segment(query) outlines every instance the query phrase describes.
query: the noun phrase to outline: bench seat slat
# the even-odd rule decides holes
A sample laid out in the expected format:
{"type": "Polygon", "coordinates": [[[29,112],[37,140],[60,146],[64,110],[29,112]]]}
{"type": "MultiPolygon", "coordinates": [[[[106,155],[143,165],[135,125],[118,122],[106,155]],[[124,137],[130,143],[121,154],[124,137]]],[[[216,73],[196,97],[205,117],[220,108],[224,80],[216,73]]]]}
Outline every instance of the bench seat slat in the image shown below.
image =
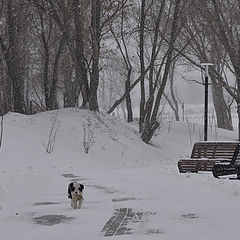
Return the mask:
{"type": "Polygon", "coordinates": [[[217,159],[213,160],[199,159],[194,160],[190,159],[182,159],[178,162],[178,166],[180,173],[189,172],[207,171],[211,171],[213,167],[216,163],[223,162],[230,162],[229,160],[225,159],[217,159]]]}

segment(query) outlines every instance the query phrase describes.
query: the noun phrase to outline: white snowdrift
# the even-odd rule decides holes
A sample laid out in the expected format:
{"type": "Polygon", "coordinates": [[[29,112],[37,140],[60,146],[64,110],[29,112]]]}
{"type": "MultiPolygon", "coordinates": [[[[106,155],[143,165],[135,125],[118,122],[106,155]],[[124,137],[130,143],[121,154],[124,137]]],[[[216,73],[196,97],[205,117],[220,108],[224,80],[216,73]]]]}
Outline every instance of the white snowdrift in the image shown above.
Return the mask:
{"type": "MultiPolygon", "coordinates": [[[[127,124],[104,113],[99,114],[77,109],[63,109],[58,111],[54,111],[28,116],[12,113],[7,114],[4,118],[4,127],[3,144],[0,153],[0,233],[1,239],[8,240],[22,239],[27,240],[53,240],[82,239],[86,240],[105,239],[102,229],[115,210],[121,208],[130,208],[137,212],[146,213],[141,221],[135,223],[128,223],[133,234],[111,237],[118,239],[194,239],[229,240],[238,238],[240,198],[239,182],[226,179],[214,179],[210,173],[188,174],[178,174],[177,163],[180,157],[189,157],[193,142],[201,140],[201,125],[194,126],[181,122],[169,127],[167,122],[157,135],[152,141],[150,146],[145,144],[139,139],[137,123],[127,124]],[[83,207],[79,210],[75,210],[70,207],[70,202],[67,198],[67,186],[71,180],[77,180],[85,185],[83,207]],[[45,152],[50,131],[56,115],[57,119],[54,129],[56,133],[56,141],[51,154],[45,152]],[[87,133],[90,129],[94,142],[87,155],[83,149],[84,134],[85,127],[85,137],[89,137],[87,133]]],[[[218,140],[231,141],[236,140],[236,133],[213,128],[209,132],[210,140],[218,140]]]]}

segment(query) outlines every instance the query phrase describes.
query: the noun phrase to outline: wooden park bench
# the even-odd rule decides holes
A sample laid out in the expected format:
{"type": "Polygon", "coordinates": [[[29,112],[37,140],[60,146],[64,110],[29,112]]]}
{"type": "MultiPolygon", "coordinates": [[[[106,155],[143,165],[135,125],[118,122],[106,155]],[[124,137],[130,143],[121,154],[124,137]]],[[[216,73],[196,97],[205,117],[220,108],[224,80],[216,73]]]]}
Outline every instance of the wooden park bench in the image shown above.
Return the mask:
{"type": "Polygon", "coordinates": [[[240,161],[239,148],[237,148],[238,144],[238,142],[196,142],[194,145],[192,150],[191,157],[187,159],[180,159],[178,162],[178,166],[180,174],[181,173],[191,172],[206,171],[212,171],[213,166],[218,163],[231,163],[234,155],[235,157],[236,162],[240,161]],[[235,150],[237,151],[235,154],[235,150]]]}

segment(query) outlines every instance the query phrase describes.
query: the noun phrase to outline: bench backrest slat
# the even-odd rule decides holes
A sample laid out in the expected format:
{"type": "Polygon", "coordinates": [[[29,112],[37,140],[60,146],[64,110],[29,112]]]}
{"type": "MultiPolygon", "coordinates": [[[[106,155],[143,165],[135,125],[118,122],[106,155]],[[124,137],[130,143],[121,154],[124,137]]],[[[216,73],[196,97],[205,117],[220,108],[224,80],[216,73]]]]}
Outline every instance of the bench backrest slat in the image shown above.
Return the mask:
{"type": "MultiPolygon", "coordinates": [[[[194,159],[201,158],[209,158],[207,159],[221,158],[232,159],[233,156],[237,145],[238,145],[238,142],[198,142],[194,144],[191,156],[191,158],[196,158],[194,159]]],[[[237,160],[240,160],[240,154],[237,155],[237,160]]]]}

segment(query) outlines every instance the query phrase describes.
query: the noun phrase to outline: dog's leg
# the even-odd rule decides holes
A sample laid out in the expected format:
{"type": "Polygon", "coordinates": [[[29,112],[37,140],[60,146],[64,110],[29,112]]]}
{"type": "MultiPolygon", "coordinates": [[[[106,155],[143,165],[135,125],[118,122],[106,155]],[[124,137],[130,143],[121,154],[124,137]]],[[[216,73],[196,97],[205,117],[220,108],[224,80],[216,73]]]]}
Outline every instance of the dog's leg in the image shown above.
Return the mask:
{"type": "Polygon", "coordinates": [[[73,207],[73,199],[71,199],[71,207],[73,207]]]}
{"type": "Polygon", "coordinates": [[[83,199],[82,197],[79,201],[78,207],[80,210],[83,200],[83,199]]]}
{"type": "Polygon", "coordinates": [[[74,199],[73,204],[73,208],[76,209],[77,207],[77,201],[78,200],[74,199]]]}

